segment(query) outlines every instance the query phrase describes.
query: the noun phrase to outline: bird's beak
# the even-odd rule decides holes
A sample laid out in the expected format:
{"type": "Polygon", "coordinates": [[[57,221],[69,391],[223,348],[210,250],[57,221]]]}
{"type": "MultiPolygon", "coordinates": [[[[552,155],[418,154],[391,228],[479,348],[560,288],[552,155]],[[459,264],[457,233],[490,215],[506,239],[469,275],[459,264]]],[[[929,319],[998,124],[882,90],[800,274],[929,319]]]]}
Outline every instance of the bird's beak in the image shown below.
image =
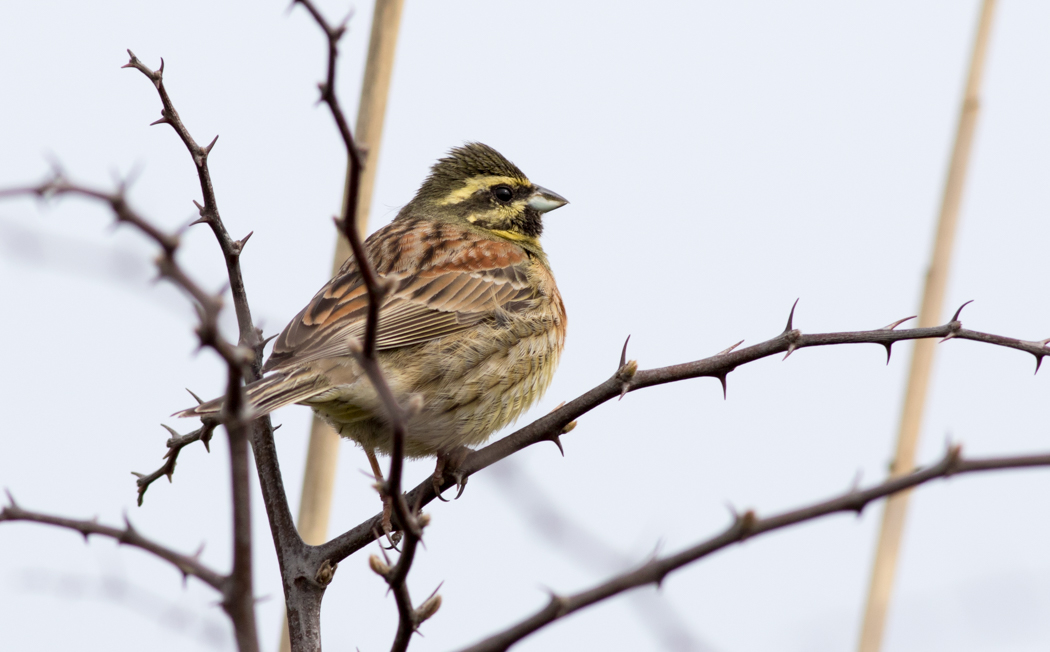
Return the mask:
{"type": "Polygon", "coordinates": [[[554,192],[540,186],[536,186],[534,191],[527,203],[529,207],[541,213],[545,213],[570,203],[565,198],[554,192]]]}

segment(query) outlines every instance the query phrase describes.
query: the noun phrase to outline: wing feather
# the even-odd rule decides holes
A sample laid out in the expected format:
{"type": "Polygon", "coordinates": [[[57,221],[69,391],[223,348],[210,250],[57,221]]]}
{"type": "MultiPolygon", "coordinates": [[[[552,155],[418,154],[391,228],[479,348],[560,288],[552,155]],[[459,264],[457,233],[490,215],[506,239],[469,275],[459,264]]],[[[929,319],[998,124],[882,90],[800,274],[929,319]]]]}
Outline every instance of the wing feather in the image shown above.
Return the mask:
{"type": "MultiPolygon", "coordinates": [[[[377,350],[386,350],[418,344],[471,327],[502,312],[525,309],[536,295],[528,280],[528,255],[512,242],[491,240],[470,232],[459,233],[454,239],[448,235],[449,227],[420,221],[407,224],[396,222],[374,234],[365,244],[379,274],[393,284],[393,288],[381,307],[377,337],[377,350]]],[[[288,325],[278,338],[265,369],[285,368],[328,357],[347,355],[349,340],[364,336],[368,302],[367,292],[355,262],[351,258],[340,271],[288,325]]]]}

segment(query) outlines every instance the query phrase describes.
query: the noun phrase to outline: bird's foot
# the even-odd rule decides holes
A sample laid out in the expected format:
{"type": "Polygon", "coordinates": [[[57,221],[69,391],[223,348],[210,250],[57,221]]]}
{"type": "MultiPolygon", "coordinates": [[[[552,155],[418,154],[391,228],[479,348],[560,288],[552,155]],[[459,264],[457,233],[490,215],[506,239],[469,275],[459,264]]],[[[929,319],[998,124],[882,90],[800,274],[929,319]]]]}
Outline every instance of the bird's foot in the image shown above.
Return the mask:
{"type": "Polygon", "coordinates": [[[384,547],[388,550],[398,550],[398,546],[403,536],[400,530],[395,531],[392,525],[392,508],[393,502],[390,496],[384,495],[381,497],[383,506],[381,524],[383,533],[389,545],[384,547]]]}
{"type": "Polygon", "coordinates": [[[447,475],[454,479],[457,487],[456,500],[461,496],[467,483],[468,477],[462,473],[460,467],[464,459],[473,451],[465,446],[459,446],[451,451],[438,454],[436,468],[432,477],[432,481],[435,493],[440,500],[447,502],[442,496],[442,489],[447,475]]]}
{"type": "Polygon", "coordinates": [[[373,449],[366,448],[365,451],[372,469],[376,483],[375,487],[379,491],[383,507],[381,520],[382,534],[386,537],[387,541],[390,545],[386,549],[397,549],[397,546],[401,539],[402,535],[400,531],[394,531],[392,524],[392,497],[386,494],[383,488],[385,484],[381,468],[376,457],[373,449]]]}

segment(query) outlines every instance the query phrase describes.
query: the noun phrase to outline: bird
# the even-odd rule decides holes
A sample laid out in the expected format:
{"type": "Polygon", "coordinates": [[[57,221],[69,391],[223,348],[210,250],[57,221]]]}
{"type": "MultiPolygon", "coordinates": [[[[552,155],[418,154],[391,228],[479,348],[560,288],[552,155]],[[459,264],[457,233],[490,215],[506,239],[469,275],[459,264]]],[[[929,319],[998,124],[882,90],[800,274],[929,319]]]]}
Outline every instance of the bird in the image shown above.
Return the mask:
{"type": "MultiPolygon", "coordinates": [[[[405,412],[404,454],[410,458],[437,457],[433,483],[439,496],[447,467],[516,419],[542,396],[551,382],[565,344],[567,314],[548,259],[540,243],[544,214],[569,203],[563,196],[531,182],[519,168],[490,146],[474,141],[452,149],[434,165],[412,200],[386,225],[367,238],[363,249],[388,290],[379,310],[375,348],[378,364],[399,405],[415,407],[405,412]]],[[[369,298],[358,261],[352,255],[277,337],[262,378],[245,386],[248,413],[258,417],[292,403],[309,406],[339,434],[363,447],[377,480],[383,477],[375,453],[391,454],[392,434],[384,405],[352,353],[365,334],[369,298]]],[[[217,416],[224,400],[220,397],[174,414],[180,417],[217,416]]]]}

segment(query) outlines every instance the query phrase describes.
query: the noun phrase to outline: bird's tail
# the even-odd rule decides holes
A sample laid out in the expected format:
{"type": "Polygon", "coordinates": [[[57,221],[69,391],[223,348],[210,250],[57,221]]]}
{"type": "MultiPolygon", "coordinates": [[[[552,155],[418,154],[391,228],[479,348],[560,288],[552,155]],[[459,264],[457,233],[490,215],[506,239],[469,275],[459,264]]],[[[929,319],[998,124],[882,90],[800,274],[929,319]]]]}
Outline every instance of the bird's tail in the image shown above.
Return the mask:
{"type": "MultiPolygon", "coordinates": [[[[276,372],[245,386],[245,392],[250,416],[255,417],[263,416],[283,406],[302,401],[322,393],[332,387],[326,378],[310,370],[304,369],[285,372],[276,372]]],[[[171,416],[182,417],[217,416],[224,404],[225,397],[220,397],[200,404],[194,407],[177,412],[171,416]]]]}

